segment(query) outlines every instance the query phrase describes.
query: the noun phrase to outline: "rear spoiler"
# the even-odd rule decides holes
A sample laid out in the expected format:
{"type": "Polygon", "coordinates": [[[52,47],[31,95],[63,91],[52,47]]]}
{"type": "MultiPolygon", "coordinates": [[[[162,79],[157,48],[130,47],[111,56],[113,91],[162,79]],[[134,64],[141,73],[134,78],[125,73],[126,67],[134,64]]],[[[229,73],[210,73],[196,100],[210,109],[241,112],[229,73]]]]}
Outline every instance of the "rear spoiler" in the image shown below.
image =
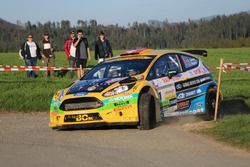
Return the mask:
{"type": "Polygon", "coordinates": [[[182,50],[182,52],[184,52],[196,55],[200,55],[206,57],[208,56],[208,54],[206,50],[182,50]]]}

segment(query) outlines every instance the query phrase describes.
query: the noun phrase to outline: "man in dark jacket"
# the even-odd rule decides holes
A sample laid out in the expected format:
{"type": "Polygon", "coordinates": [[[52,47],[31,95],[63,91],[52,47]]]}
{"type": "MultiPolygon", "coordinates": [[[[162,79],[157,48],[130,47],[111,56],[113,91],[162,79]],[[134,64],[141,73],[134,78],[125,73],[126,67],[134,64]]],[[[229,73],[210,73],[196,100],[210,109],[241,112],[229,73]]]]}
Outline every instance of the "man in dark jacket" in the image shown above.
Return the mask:
{"type": "MultiPolygon", "coordinates": [[[[27,37],[27,41],[22,44],[21,49],[21,55],[23,58],[25,62],[26,66],[36,66],[38,57],[40,60],[41,58],[40,49],[36,42],[33,41],[33,37],[32,34],[29,34],[27,37]]],[[[33,77],[33,78],[37,77],[37,76],[34,71],[27,71],[27,77],[33,77]]]]}
{"type": "Polygon", "coordinates": [[[106,58],[113,57],[113,55],[112,48],[108,39],[106,39],[105,33],[101,31],[99,35],[99,37],[95,44],[95,59],[99,62],[105,61],[106,58]]]}
{"type": "Polygon", "coordinates": [[[88,42],[87,38],[85,38],[82,30],[77,30],[77,38],[75,38],[73,42],[74,46],[76,49],[76,60],[77,58],[76,63],[77,67],[80,67],[81,64],[82,68],[86,68],[87,62],[90,61],[90,51],[88,42]]]}

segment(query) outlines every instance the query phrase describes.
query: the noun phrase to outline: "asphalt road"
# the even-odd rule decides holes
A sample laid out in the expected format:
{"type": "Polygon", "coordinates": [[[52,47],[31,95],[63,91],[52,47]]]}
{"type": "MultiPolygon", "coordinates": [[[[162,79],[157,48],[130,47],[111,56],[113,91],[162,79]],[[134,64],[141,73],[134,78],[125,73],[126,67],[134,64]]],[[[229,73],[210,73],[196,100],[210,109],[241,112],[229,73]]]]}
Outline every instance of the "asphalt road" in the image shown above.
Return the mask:
{"type": "Polygon", "coordinates": [[[170,123],[164,123],[151,131],[140,131],[135,128],[120,128],[116,127],[112,128],[103,128],[67,131],[57,131],[51,130],[48,126],[48,115],[44,113],[34,114],[23,114],[5,113],[0,115],[0,167],[76,167],[98,167],[102,166],[117,167],[193,167],[249,167],[250,161],[250,154],[244,151],[216,142],[212,139],[189,132],[189,127],[203,122],[194,119],[189,120],[185,123],[181,123],[177,120],[170,123]]]}

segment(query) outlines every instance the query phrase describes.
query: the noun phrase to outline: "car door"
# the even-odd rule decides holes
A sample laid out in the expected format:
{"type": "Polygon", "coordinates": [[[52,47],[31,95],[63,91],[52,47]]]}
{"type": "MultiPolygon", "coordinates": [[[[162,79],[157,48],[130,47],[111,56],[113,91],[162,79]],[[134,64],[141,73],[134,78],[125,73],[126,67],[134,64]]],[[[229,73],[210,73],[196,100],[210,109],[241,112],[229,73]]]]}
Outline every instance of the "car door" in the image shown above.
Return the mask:
{"type": "Polygon", "coordinates": [[[153,85],[157,92],[159,96],[161,112],[161,116],[164,117],[175,115],[174,111],[178,110],[177,109],[177,104],[176,93],[175,82],[178,82],[180,79],[181,67],[180,63],[176,54],[168,54],[161,56],[155,63],[151,69],[147,78],[149,82],[153,85]]]}

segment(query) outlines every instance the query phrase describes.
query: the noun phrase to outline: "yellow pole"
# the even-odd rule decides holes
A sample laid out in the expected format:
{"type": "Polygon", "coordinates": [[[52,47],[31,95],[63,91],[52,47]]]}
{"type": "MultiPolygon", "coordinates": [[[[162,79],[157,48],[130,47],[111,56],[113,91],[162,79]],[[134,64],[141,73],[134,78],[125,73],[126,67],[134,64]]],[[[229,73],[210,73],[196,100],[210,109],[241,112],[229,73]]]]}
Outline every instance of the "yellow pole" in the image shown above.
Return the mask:
{"type": "Polygon", "coordinates": [[[219,100],[220,96],[219,98],[220,92],[221,83],[222,73],[223,64],[223,60],[221,57],[220,62],[220,66],[218,80],[217,91],[216,98],[216,102],[215,111],[214,120],[217,121],[218,108],[219,104],[219,100]]]}

